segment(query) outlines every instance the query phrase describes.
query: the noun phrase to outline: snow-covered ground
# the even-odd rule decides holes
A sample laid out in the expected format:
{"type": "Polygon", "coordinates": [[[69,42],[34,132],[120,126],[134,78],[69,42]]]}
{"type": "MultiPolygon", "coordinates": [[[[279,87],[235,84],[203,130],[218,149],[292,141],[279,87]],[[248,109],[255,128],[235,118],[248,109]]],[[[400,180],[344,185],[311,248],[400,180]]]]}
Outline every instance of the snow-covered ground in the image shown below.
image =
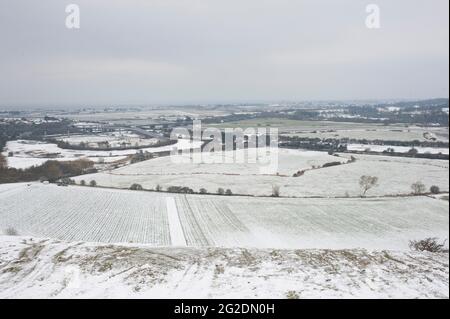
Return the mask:
{"type": "Polygon", "coordinates": [[[55,240],[0,236],[0,298],[217,298],[449,298],[449,253],[441,253],[351,250],[273,250],[200,248],[153,248],[141,245],[114,245],[59,242],[55,240]]]}
{"type": "Polygon", "coordinates": [[[314,152],[279,149],[278,174],[264,175],[258,170],[265,165],[254,164],[180,163],[173,157],[166,157],[147,161],[131,165],[115,170],[77,177],[76,181],[95,179],[99,185],[121,188],[128,188],[134,183],[140,184],[147,189],[155,189],[158,184],[165,189],[170,186],[185,186],[197,191],[204,187],[209,193],[215,193],[219,187],[230,190],[235,194],[271,196],[273,185],[280,186],[281,196],[301,197],[320,196],[360,196],[359,178],[363,175],[370,175],[379,177],[379,185],[369,191],[368,195],[382,196],[387,195],[409,194],[413,183],[420,181],[426,185],[427,189],[433,185],[437,185],[443,191],[449,191],[449,161],[379,156],[354,155],[358,159],[352,163],[325,168],[307,170],[303,176],[297,177],[292,177],[297,171],[320,166],[328,162],[348,162],[350,154],[340,154],[340,158],[323,152],[314,152]]]}
{"type": "Polygon", "coordinates": [[[146,243],[156,246],[186,245],[193,247],[232,247],[298,249],[314,248],[327,249],[345,249],[354,248],[407,250],[409,241],[431,237],[448,238],[449,228],[448,201],[425,197],[359,199],[361,198],[337,199],[316,198],[312,199],[264,198],[200,195],[187,195],[93,188],[76,186],[62,187],[38,184],[10,184],[0,186],[0,231],[13,227],[20,235],[57,238],[62,240],[116,243],[123,242],[146,243]]]}
{"type": "Polygon", "coordinates": [[[362,127],[359,125],[348,125],[347,129],[339,126],[334,127],[322,128],[320,127],[316,129],[312,128],[307,128],[303,130],[293,131],[282,135],[325,139],[334,138],[340,138],[378,140],[403,141],[412,141],[416,140],[421,141],[428,141],[435,139],[439,141],[448,142],[449,131],[448,128],[425,128],[412,126],[408,128],[397,126],[382,127],[374,125],[367,125],[367,129],[362,127]]]}
{"type": "Polygon", "coordinates": [[[201,144],[197,143],[192,144],[189,140],[179,140],[177,144],[165,146],[139,149],[135,149],[108,151],[97,151],[79,150],[61,149],[56,144],[37,141],[25,140],[18,140],[14,141],[9,141],[4,149],[3,155],[7,157],[8,167],[19,168],[28,168],[32,166],[39,165],[49,160],[69,161],[84,158],[97,162],[101,161],[107,163],[125,159],[127,155],[132,155],[139,151],[154,153],[157,152],[170,151],[174,148],[179,149],[187,149],[192,147],[197,148],[201,144]],[[8,156],[10,152],[13,152],[13,156],[8,156]]]}
{"type": "MultiPolygon", "coordinates": [[[[353,151],[364,151],[369,150],[373,152],[378,152],[382,153],[383,151],[387,151],[388,149],[392,149],[396,152],[402,153],[406,153],[410,151],[412,147],[397,146],[385,145],[380,145],[358,144],[348,144],[346,149],[353,151]]],[[[432,154],[439,154],[439,153],[449,155],[449,148],[420,147],[414,147],[418,153],[423,154],[427,153],[432,154]]]]}

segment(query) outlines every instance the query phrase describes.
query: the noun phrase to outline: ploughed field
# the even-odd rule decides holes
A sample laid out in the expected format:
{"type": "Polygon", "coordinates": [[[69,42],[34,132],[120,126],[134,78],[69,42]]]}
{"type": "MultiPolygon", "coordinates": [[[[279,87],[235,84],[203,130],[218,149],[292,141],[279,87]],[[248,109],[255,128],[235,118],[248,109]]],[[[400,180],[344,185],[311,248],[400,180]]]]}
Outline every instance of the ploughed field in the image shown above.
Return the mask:
{"type": "Polygon", "coordinates": [[[70,241],[80,241],[114,243],[144,243],[156,246],[227,247],[348,249],[353,248],[407,250],[409,240],[431,237],[447,238],[449,230],[448,201],[426,197],[382,198],[352,198],[334,199],[320,198],[310,199],[241,197],[237,196],[191,195],[108,189],[75,186],[61,187],[36,183],[0,185],[0,230],[14,229],[20,236],[47,237],[70,241]]]}

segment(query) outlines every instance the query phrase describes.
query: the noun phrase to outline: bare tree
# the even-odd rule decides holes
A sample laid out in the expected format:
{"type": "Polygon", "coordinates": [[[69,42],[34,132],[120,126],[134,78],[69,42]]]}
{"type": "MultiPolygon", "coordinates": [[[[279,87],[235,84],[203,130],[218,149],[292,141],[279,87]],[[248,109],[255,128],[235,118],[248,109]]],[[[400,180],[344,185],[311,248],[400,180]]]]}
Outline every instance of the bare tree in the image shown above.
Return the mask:
{"type": "Polygon", "coordinates": [[[272,197],[279,197],[280,195],[280,186],[276,185],[273,185],[272,188],[272,197]]]}
{"type": "Polygon", "coordinates": [[[15,228],[11,227],[9,227],[5,230],[5,234],[8,236],[18,236],[18,233],[15,228]]]}
{"type": "Polygon", "coordinates": [[[369,190],[374,187],[378,186],[378,177],[372,176],[364,175],[360,177],[360,179],[359,183],[361,190],[361,196],[364,197],[369,190]]]}
{"type": "Polygon", "coordinates": [[[414,194],[416,195],[423,194],[425,192],[426,188],[424,184],[420,181],[417,181],[411,185],[411,189],[412,189],[414,194]]]}

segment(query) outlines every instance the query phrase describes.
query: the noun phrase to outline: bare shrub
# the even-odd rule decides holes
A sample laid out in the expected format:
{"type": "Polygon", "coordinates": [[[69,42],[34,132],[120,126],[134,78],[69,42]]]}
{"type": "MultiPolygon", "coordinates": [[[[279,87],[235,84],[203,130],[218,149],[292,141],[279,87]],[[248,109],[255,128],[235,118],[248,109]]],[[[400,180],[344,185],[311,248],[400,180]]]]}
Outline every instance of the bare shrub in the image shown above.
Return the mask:
{"type": "Polygon", "coordinates": [[[275,185],[273,186],[272,187],[272,197],[279,197],[280,195],[280,186],[276,185],[275,185]]]}
{"type": "Polygon", "coordinates": [[[417,251],[425,251],[437,253],[442,252],[446,252],[448,251],[445,247],[446,240],[443,241],[442,244],[438,243],[438,238],[433,237],[433,238],[430,237],[425,239],[416,241],[414,240],[410,241],[409,244],[410,249],[417,251]]]}
{"type": "Polygon", "coordinates": [[[8,227],[5,231],[5,234],[8,236],[17,236],[19,235],[16,229],[12,227],[8,227]]]}
{"type": "Polygon", "coordinates": [[[286,294],[286,298],[289,299],[298,299],[300,298],[299,294],[295,291],[288,291],[286,294]]]}
{"type": "Polygon", "coordinates": [[[131,185],[130,190],[139,190],[139,191],[143,190],[143,189],[142,185],[136,183],[131,185]]]}
{"type": "Polygon", "coordinates": [[[426,188],[424,184],[420,181],[417,181],[411,185],[411,189],[412,189],[414,194],[417,195],[423,194],[425,192],[426,188]]]}

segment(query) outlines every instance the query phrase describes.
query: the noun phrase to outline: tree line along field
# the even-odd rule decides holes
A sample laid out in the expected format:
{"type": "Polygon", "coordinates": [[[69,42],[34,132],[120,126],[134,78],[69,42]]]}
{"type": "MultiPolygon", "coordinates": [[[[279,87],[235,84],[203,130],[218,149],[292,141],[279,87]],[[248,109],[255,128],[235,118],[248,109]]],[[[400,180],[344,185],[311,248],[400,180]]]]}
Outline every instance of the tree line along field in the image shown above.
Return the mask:
{"type": "Polygon", "coordinates": [[[304,199],[233,197],[204,195],[187,195],[117,190],[74,186],[66,187],[37,184],[12,184],[0,186],[0,230],[14,229],[19,235],[56,238],[68,241],[80,241],[114,243],[142,243],[157,246],[171,246],[173,242],[167,206],[167,198],[173,198],[176,206],[175,216],[179,221],[187,246],[198,247],[244,247],[296,249],[308,248],[341,249],[360,248],[405,250],[410,240],[432,237],[447,238],[449,230],[448,201],[426,197],[363,199],[304,199]]]}
{"type": "Polygon", "coordinates": [[[216,193],[219,188],[230,189],[233,194],[259,196],[271,196],[275,185],[280,188],[280,197],[354,197],[362,194],[358,182],[361,175],[369,175],[378,177],[378,185],[368,192],[367,196],[402,196],[412,193],[411,185],[418,181],[422,182],[428,190],[432,185],[438,186],[441,191],[448,192],[449,168],[448,161],[383,156],[353,155],[356,160],[352,161],[349,154],[339,154],[332,156],[322,152],[280,149],[278,168],[278,174],[260,174],[261,165],[255,164],[179,163],[177,158],[172,157],[158,158],[131,165],[114,170],[76,177],[77,182],[95,180],[98,185],[110,187],[128,189],[131,185],[136,183],[148,190],[155,190],[159,185],[164,190],[172,186],[179,186],[191,188],[196,192],[203,188],[209,193],[216,193]],[[337,162],[343,164],[329,167],[322,166],[331,162],[337,162]],[[305,171],[301,176],[293,177],[297,171],[305,171]]]}

